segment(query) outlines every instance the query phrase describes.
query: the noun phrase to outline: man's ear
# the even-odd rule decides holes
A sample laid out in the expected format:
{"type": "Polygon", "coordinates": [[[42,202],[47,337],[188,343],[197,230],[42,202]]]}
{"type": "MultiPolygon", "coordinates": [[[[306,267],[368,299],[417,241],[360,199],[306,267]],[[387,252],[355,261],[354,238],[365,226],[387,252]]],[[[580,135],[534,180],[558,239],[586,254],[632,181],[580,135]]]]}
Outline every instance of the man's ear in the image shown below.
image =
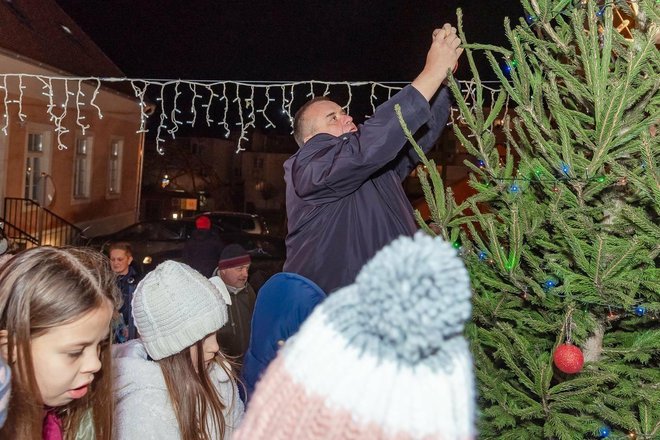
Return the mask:
{"type": "Polygon", "coordinates": [[[16,358],[16,347],[14,347],[14,352],[12,357],[13,359],[11,362],[9,359],[9,352],[6,350],[9,350],[9,333],[5,330],[0,330],[0,355],[4,358],[7,363],[13,362],[16,358]]]}

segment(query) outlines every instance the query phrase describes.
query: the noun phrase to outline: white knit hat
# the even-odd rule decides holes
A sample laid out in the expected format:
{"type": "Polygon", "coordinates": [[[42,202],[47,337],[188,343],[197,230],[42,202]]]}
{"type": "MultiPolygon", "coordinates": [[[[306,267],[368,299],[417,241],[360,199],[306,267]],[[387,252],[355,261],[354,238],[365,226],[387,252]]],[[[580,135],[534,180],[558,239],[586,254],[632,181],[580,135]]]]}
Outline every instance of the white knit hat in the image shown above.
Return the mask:
{"type": "Polygon", "coordinates": [[[234,440],[298,439],[311,440],[345,439],[354,440],[367,438],[380,440],[421,439],[465,440],[475,438],[476,405],[473,366],[467,340],[462,335],[465,323],[471,314],[471,291],[467,269],[450,244],[420,233],[412,237],[400,237],[377,253],[361,270],[355,283],[332,293],[303,324],[298,334],[289,339],[258,383],[248,409],[234,440]]]}
{"type": "Polygon", "coordinates": [[[205,277],[187,265],[172,261],[165,261],[148,274],[137,286],[132,303],[132,314],[141,339],[150,357],[156,361],[179,352],[221,328],[228,320],[227,306],[219,290],[205,277]]]}

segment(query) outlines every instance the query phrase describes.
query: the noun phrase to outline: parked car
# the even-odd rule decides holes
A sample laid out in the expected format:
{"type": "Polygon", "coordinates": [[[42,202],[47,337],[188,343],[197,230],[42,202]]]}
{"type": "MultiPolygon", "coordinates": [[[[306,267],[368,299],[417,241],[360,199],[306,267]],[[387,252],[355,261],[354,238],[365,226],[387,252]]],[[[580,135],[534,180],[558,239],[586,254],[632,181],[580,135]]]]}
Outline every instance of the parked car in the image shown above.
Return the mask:
{"type": "MultiPolygon", "coordinates": [[[[110,243],[120,241],[129,243],[133,250],[134,263],[138,271],[145,274],[165,260],[181,261],[185,243],[195,229],[195,222],[191,219],[177,220],[169,219],[138,222],[114,233],[102,236],[88,238],[88,246],[94,247],[107,254],[110,243]]],[[[251,256],[250,282],[256,290],[273,274],[281,271],[284,263],[286,250],[283,239],[263,234],[251,234],[240,231],[228,231],[218,230],[219,236],[225,244],[237,243],[244,247],[251,256]]]]}
{"type": "Polygon", "coordinates": [[[208,211],[197,215],[207,215],[212,221],[213,225],[217,227],[220,231],[227,232],[242,232],[252,234],[270,235],[268,227],[264,218],[260,215],[242,212],[222,211],[208,211]]]}

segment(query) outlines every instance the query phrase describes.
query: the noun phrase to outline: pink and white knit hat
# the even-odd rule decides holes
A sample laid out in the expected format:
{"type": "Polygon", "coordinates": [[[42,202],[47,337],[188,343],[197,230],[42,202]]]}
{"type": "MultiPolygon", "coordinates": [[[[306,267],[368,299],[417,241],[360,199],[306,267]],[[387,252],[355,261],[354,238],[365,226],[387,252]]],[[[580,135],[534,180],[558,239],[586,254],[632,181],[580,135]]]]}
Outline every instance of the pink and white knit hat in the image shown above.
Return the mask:
{"type": "Polygon", "coordinates": [[[234,438],[239,440],[314,439],[475,439],[475,393],[473,367],[467,341],[462,335],[465,322],[471,314],[469,277],[464,265],[450,245],[438,238],[432,238],[420,232],[414,238],[401,237],[384,248],[363,267],[355,283],[334,293],[312,313],[296,336],[287,342],[257,385],[244,419],[234,438]]]}

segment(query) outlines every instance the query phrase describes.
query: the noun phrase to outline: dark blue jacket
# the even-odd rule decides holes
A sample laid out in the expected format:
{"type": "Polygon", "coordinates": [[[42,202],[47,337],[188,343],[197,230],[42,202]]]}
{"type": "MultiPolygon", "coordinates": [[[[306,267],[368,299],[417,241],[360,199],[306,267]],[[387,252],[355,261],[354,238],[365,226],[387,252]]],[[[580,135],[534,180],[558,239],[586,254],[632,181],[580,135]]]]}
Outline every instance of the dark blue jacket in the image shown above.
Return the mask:
{"type": "Polygon", "coordinates": [[[117,284],[122,294],[123,303],[120,312],[122,314],[124,323],[128,328],[128,340],[137,338],[137,330],[133,321],[132,310],[131,302],[132,304],[133,295],[139,281],[139,275],[133,266],[129,265],[128,271],[126,275],[119,275],[117,278],[117,284]]]}
{"type": "Polygon", "coordinates": [[[287,257],[283,270],[300,274],[312,280],[328,293],[353,282],[360,268],[379,250],[400,235],[412,235],[417,229],[411,206],[402,188],[402,183],[420,159],[407,141],[394,111],[395,104],[400,104],[403,116],[411,132],[415,133],[425,124],[427,131],[416,139],[424,151],[428,152],[442,132],[451,110],[451,96],[447,86],[441,90],[431,106],[417,90],[409,85],[377,109],[374,115],[358,128],[357,132],[345,134],[339,137],[324,133],[318,134],[307,141],[302,148],[285,162],[286,202],[288,220],[287,257]]]}
{"type": "Polygon", "coordinates": [[[276,273],[259,289],[252,319],[251,334],[249,346],[245,356],[242,372],[242,378],[246,388],[248,398],[251,397],[255,384],[268,365],[275,357],[280,344],[297,332],[301,324],[311,313],[314,308],[325,299],[326,295],[318,286],[309,280],[296,274],[288,273],[276,273]]]}

